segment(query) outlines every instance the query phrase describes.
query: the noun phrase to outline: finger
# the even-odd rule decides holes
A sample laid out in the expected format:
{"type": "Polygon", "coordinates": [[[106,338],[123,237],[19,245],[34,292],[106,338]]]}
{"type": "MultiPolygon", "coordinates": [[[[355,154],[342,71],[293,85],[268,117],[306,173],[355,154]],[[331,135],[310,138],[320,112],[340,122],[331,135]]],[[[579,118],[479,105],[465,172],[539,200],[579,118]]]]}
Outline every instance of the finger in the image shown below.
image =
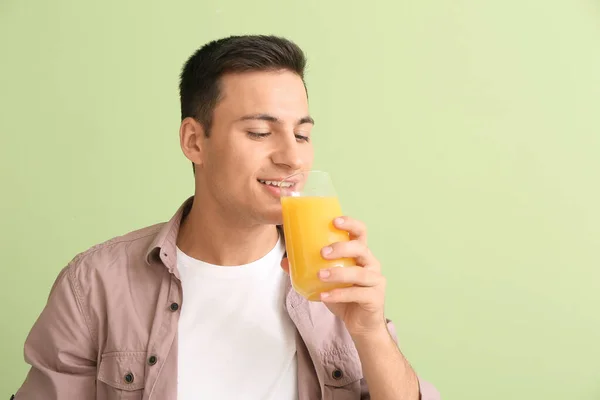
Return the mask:
{"type": "Polygon", "coordinates": [[[346,231],[350,234],[350,240],[357,240],[362,242],[367,243],[367,230],[366,226],[363,222],[359,221],[347,216],[339,217],[333,220],[334,226],[339,229],[346,231]]]}
{"type": "Polygon", "coordinates": [[[366,287],[355,286],[346,288],[336,289],[326,292],[321,293],[321,301],[328,303],[357,303],[374,310],[381,308],[383,306],[384,300],[383,292],[373,287],[366,287]]]}
{"type": "Polygon", "coordinates": [[[333,260],[343,258],[354,258],[358,266],[378,266],[378,262],[364,242],[356,240],[352,240],[347,242],[337,242],[323,248],[321,252],[322,257],[329,260],[333,260]]]}
{"type": "Polygon", "coordinates": [[[285,258],[283,258],[280,264],[282,269],[287,273],[289,274],[289,260],[286,256],[285,258]]]}
{"type": "Polygon", "coordinates": [[[318,275],[321,280],[325,282],[346,283],[366,287],[370,287],[379,285],[383,283],[384,277],[378,272],[360,267],[333,267],[335,268],[324,269],[320,270],[318,275]]]}

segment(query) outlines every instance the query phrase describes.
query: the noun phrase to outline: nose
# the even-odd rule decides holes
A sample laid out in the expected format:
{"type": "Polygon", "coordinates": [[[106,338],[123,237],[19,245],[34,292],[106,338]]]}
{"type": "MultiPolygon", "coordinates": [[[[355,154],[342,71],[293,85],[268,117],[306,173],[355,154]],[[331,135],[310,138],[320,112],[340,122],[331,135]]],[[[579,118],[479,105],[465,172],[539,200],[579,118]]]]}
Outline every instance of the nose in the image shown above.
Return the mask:
{"type": "Polygon", "coordinates": [[[294,135],[292,133],[291,138],[287,137],[279,141],[278,148],[272,155],[272,159],[275,164],[292,172],[300,170],[304,165],[303,152],[301,148],[302,144],[298,143],[294,135]]]}

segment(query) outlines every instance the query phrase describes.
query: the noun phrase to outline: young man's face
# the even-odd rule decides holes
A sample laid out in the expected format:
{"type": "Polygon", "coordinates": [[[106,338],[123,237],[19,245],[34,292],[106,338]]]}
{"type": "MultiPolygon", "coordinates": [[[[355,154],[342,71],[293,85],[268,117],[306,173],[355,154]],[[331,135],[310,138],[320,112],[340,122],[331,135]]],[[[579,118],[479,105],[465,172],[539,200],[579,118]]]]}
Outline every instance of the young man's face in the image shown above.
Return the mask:
{"type": "Polygon", "coordinates": [[[224,212],[231,212],[254,223],[267,224],[281,224],[281,209],[278,189],[263,182],[277,181],[301,170],[311,169],[313,159],[313,148],[310,137],[313,124],[309,114],[307,96],[302,79],[295,73],[288,71],[272,72],[253,72],[225,75],[221,81],[221,97],[214,111],[210,136],[202,142],[202,164],[195,170],[198,177],[199,190],[207,190],[224,212]]]}

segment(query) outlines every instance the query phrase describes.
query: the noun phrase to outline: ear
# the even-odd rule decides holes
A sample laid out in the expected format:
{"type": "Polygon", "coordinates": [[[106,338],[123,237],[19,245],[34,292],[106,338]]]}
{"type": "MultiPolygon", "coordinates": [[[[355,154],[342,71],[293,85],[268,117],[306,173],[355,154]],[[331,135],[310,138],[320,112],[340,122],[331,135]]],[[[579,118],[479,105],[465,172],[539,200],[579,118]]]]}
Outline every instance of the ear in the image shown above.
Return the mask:
{"type": "Polygon", "coordinates": [[[203,161],[203,154],[202,150],[205,137],[205,131],[201,124],[193,118],[189,117],[182,121],[179,134],[180,138],[180,146],[185,156],[193,163],[197,165],[201,165],[203,161]]]}

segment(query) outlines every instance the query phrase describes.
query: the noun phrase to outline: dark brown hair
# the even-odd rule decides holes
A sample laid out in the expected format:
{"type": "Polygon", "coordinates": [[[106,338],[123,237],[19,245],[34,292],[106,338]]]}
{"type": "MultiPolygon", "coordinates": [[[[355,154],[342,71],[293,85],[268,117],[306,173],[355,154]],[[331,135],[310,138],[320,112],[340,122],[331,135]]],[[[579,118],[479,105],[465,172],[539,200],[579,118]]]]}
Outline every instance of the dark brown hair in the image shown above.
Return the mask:
{"type": "Polygon", "coordinates": [[[180,78],[181,119],[192,117],[203,125],[206,136],[210,136],[213,112],[220,98],[220,79],[224,74],[255,71],[266,71],[289,70],[297,74],[303,79],[306,62],[306,58],[302,50],[294,43],[287,39],[275,36],[253,35],[232,36],[210,42],[199,49],[190,57],[184,66],[180,78]]]}

